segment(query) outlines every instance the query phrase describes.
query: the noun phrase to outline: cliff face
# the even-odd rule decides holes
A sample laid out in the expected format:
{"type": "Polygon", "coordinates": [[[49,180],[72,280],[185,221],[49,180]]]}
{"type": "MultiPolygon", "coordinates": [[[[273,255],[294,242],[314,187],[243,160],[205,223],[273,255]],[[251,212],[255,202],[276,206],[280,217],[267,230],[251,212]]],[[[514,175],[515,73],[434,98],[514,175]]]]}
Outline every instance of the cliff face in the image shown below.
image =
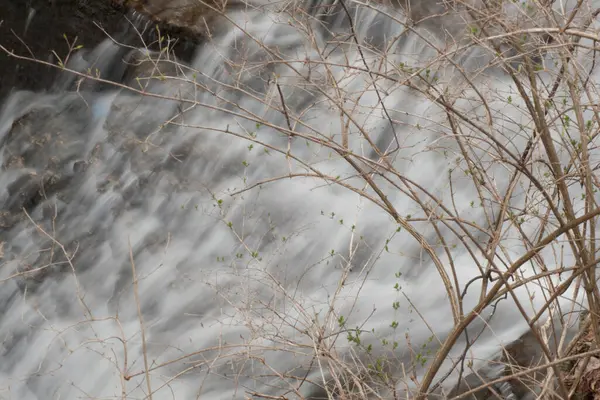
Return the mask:
{"type": "MultiPolygon", "coordinates": [[[[20,55],[27,55],[31,52],[37,58],[44,61],[55,60],[52,55],[53,50],[62,57],[67,53],[68,47],[63,34],[71,41],[78,36],[77,42],[88,48],[94,47],[107,36],[93,23],[96,22],[108,31],[113,33],[119,30],[124,20],[121,9],[109,0],[0,0],[0,44],[20,55]]],[[[20,61],[7,56],[4,52],[0,52],[0,100],[14,88],[37,90],[46,89],[50,86],[57,71],[34,62],[20,61]]]]}

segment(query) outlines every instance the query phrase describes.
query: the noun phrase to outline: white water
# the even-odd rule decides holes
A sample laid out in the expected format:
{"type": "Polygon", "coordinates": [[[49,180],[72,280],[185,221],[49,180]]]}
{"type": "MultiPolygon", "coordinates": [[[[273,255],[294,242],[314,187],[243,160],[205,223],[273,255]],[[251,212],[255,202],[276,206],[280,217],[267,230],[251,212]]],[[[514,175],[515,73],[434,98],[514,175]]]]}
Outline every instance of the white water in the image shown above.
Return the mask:
{"type": "MultiPolygon", "coordinates": [[[[347,62],[362,69],[362,61],[347,36],[345,45],[327,44],[325,34],[315,26],[313,42],[288,23],[286,14],[243,12],[230,15],[244,30],[291,62],[256,68],[270,58],[248,34],[233,28],[199,49],[194,60],[195,77],[205,88],[169,79],[151,84],[149,92],[197,100],[195,106],[173,121],[186,127],[162,124],[191,104],[146,97],[115,89],[94,93],[92,85],[80,93],[16,93],[6,100],[0,120],[3,166],[15,155],[26,157],[25,165],[13,165],[0,171],[0,199],[3,209],[19,213],[19,222],[2,232],[4,255],[0,276],[0,339],[3,347],[0,368],[0,397],[9,399],[146,398],[147,385],[128,243],[134,256],[154,399],[240,399],[253,392],[290,398],[312,395],[315,387],[290,379],[288,384],[276,374],[304,377],[321,385],[331,359],[311,364],[316,319],[340,360],[353,364],[353,356],[366,363],[383,354],[393,357],[396,377],[401,377],[401,363],[408,372],[415,352],[425,346],[433,355],[453,326],[449,301],[435,265],[416,240],[373,203],[344,188],[313,178],[281,179],[231,197],[231,193],[268,178],[307,171],[299,163],[284,157],[289,139],[272,127],[288,128],[285,116],[267,105],[280,106],[280,98],[273,77],[275,73],[290,113],[302,121],[293,128],[300,134],[318,134],[340,140],[340,119],[334,90],[326,87],[326,69],[320,64],[309,66],[301,61],[322,57],[315,48],[325,48],[335,77],[357,122],[384,147],[393,141],[390,126],[370,85],[369,74],[338,66],[347,62]],[[19,180],[33,186],[48,169],[70,177],[67,186],[51,194],[28,212],[33,220],[76,256],[71,269],[60,249],[25,216],[10,186],[19,180]],[[373,345],[371,356],[349,343],[344,332],[335,340],[340,315],[350,328],[361,326],[363,345],[373,345]],[[26,268],[44,267],[50,272],[36,282],[11,275],[26,268]],[[284,150],[282,154],[250,141],[252,134],[265,143],[284,150]],[[48,142],[22,139],[29,134],[36,138],[51,134],[48,142]],[[309,86],[296,72],[311,78],[322,86],[309,86]],[[89,164],[86,170],[76,173],[79,160],[89,164]],[[399,343],[393,352],[381,340],[399,343]],[[345,270],[349,274],[338,292],[345,270]]],[[[377,82],[395,126],[401,148],[393,164],[398,172],[423,186],[463,219],[487,226],[472,179],[464,173],[465,163],[450,132],[444,112],[432,102],[408,87],[384,80],[377,82]],[[450,188],[449,169],[454,169],[450,188]]],[[[474,78],[493,108],[498,141],[519,155],[531,133],[522,104],[506,76],[498,68],[474,78]]],[[[500,302],[491,321],[489,309],[471,325],[472,337],[488,324],[488,328],[467,355],[478,366],[528,329],[511,299],[500,302]]],[[[349,165],[332,151],[296,136],[291,143],[291,153],[324,173],[343,178],[355,174],[349,165]]],[[[472,135],[473,152],[487,168],[488,184],[502,195],[513,171],[496,158],[496,148],[461,121],[464,135],[472,135]]],[[[404,31],[401,24],[373,11],[354,11],[361,40],[367,38],[380,46],[404,31]]],[[[439,87],[449,86],[450,93],[465,91],[454,106],[484,124],[484,109],[454,70],[435,68],[439,87]]],[[[417,35],[408,32],[392,45],[388,62],[416,64],[436,54],[417,35]]],[[[472,257],[451,230],[439,225],[450,249],[461,288],[480,273],[472,257]]],[[[421,207],[406,194],[376,179],[402,216],[427,217],[421,207]]],[[[527,251],[508,222],[501,242],[507,249],[496,258],[509,264],[527,251]]],[[[450,265],[430,222],[411,223],[435,249],[449,274],[450,265]]],[[[117,47],[107,40],[86,61],[100,59],[105,69],[116,62],[117,47]]],[[[531,313],[546,301],[538,285],[527,287],[537,293],[532,302],[524,286],[515,291],[531,313]]],[[[457,59],[469,72],[485,62],[486,52],[476,48],[457,59]]],[[[355,125],[350,132],[350,149],[369,158],[374,157],[355,125]]],[[[549,269],[557,267],[555,252],[562,248],[562,237],[541,253],[549,269]]],[[[471,284],[463,303],[467,312],[478,302],[480,281],[471,284]]],[[[493,193],[483,192],[487,212],[498,211],[493,193]]],[[[527,233],[536,232],[540,221],[531,215],[522,226],[527,233]]],[[[484,247],[489,238],[474,228],[468,229],[484,247]]],[[[432,208],[436,204],[416,187],[410,188],[432,208]]],[[[464,349],[464,334],[450,356],[455,359],[464,349]]],[[[524,192],[518,186],[511,203],[522,204],[524,192]]],[[[573,258],[565,247],[561,265],[571,266],[573,258]]],[[[543,181],[546,168],[532,169],[532,173],[543,181]]],[[[347,24],[340,23],[337,30],[348,34],[347,24]]],[[[83,58],[72,65],[85,70],[83,58]]],[[[347,182],[364,188],[357,177],[347,182]]],[[[523,266],[525,276],[533,272],[530,265],[523,266]]],[[[538,213],[543,216],[546,205],[541,202],[538,213]]],[[[398,385],[400,396],[404,396],[404,384],[398,385]]]]}

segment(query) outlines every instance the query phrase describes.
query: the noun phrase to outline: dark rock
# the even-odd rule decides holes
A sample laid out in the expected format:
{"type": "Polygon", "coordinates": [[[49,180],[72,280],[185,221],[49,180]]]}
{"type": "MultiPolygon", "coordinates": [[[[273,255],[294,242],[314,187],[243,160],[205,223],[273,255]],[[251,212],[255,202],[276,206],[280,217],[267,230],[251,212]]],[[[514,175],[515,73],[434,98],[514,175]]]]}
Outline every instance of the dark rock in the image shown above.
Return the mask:
{"type": "Polygon", "coordinates": [[[233,1],[228,2],[187,0],[125,0],[124,5],[129,8],[132,8],[146,16],[155,22],[168,26],[182,35],[192,38],[197,38],[205,36],[211,36],[214,30],[220,27],[216,20],[225,21],[225,18],[218,18],[225,6],[230,9],[242,4],[241,2],[233,1]]]}
{"type": "MultiPolygon", "coordinates": [[[[529,330],[518,339],[506,346],[502,355],[489,366],[466,375],[449,394],[449,398],[467,393],[501,377],[507,378],[501,383],[489,386],[469,395],[466,399],[475,400],[501,399],[508,400],[532,400],[537,398],[541,390],[539,383],[544,380],[546,373],[545,369],[530,371],[526,374],[513,377],[515,373],[531,369],[545,364],[544,354],[536,336],[533,331],[529,330]]],[[[555,337],[561,337],[558,329],[554,336],[550,335],[548,346],[552,355],[556,347],[555,337]]],[[[543,398],[554,399],[559,398],[555,391],[551,391],[543,398]]],[[[567,344],[571,339],[574,333],[569,331],[567,335],[567,344]]]]}
{"type": "MultiPolygon", "coordinates": [[[[34,55],[38,60],[57,62],[52,50],[62,57],[68,53],[68,47],[64,35],[72,42],[77,36],[77,43],[91,49],[107,37],[95,23],[101,26],[109,32],[115,32],[120,29],[124,20],[122,11],[106,0],[89,0],[85,1],[75,0],[0,0],[0,44],[8,50],[20,55],[34,55]]],[[[58,70],[34,62],[14,59],[0,50],[0,99],[4,98],[13,89],[41,90],[49,89],[58,70]]]]}
{"type": "MultiPolygon", "coordinates": [[[[70,51],[65,36],[71,45],[77,37],[76,45],[83,45],[83,51],[95,48],[99,43],[108,38],[107,33],[116,40],[129,46],[143,47],[144,43],[152,50],[165,47],[166,41],[158,42],[157,31],[154,24],[146,24],[154,20],[146,13],[147,20],[137,17],[138,30],[132,29],[132,16],[126,19],[124,13],[130,9],[123,6],[122,1],[100,0],[0,0],[0,43],[7,51],[0,50],[0,103],[7,94],[14,90],[51,90],[55,84],[57,75],[61,74],[61,70],[34,61],[17,59],[5,53],[8,51],[20,56],[31,57],[41,61],[57,64],[57,55],[64,60],[70,51]],[[140,39],[138,32],[143,35],[140,39]]],[[[161,36],[171,38],[170,48],[182,60],[188,59],[192,56],[197,38],[185,34],[183,28],[157,21],[160,25],[161,36]]],[[[102,77],[114,81],[121,80],[124,70],[102,71],[102,77]]],[[[129,50],[123,46],[122,54],[116,56],[124,56],[129,50]]],[[[111,68],[122,64],[110,63],[111,68]]]]}

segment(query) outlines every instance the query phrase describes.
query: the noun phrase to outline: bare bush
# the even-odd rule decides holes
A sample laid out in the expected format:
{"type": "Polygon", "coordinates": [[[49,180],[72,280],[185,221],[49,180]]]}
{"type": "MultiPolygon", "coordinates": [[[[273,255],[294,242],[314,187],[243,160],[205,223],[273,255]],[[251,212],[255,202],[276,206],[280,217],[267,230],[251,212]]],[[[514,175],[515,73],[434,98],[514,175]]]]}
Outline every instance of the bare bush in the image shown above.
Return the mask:
{"type": "MultiPolygon", "coordinates": [[[[148,254],[140,262],[129,244],[135,304],[142,338],[132,351],[123,333],[112,361],[118,369],[124,398],[133,379],[148,397],[201,368],[207,368],[206,397],[343,399],[462,398],[478,393],[481,398],[571,398],[586,387],[595,387],[600,338],[596,248],[600,117],[596,61],[598,1],[464,1],[376,2],[340,0],[335,2],[269,2],[262,4],[184,2],[195,11],[184,13],[177,2],[135,2],[132,6],[162,22],[175,24],[205,39],[194,63],[181,63],[171,54],[167,38],[157,33],[158,51],[149,51],[150,43],[130,52],[128,72],[120,83],[105,80],[101,71],[74,65],[75,47],[56,66],[75,78],[71,88],[85,101],[81,88],[99,82],[118,89],[104,129],[142,165],[166,158],[186,169],[189,159],[202,160],[205,170],[194,170],[200,183],[190,183],[190,208],[200,191],[214,204],[203,214],[215,224],[212,233],[231,246],[222,267],[203,266],[189,283],[178,277],[181,286],[202,285],[211,289],[210,300],[222,310],[196,351],[152,351],[143,332],[149,330],[138,291],[139,268],[148,275],[148,254]],[[311,221],[302,211],[316,208],[339,233],[304,234],[311,221]],[[144,365],[130,369],[126,356],[133,351],[144,355],[144,365]],[[277,221],[291,221],[296,230],[282,233],[277,221]],[[314,264],[302,263],[307,252],[319,258],[314,264]],[[241,177],[234,188],[230,176],[241,177]]],[[[77,277],[77,262],[54,234],[26,212],[28,222],[62,251],[72,274],[77,277]]],[[[1,47],[10,56],[45,63],[1,47]]],[[[101,321],[88,312],[86,323],[101,321]]],[[[102,318],[120,322],[121,315],[102,318]]],[[[24,270],[5,279],[16,279],[24,270]]]]}

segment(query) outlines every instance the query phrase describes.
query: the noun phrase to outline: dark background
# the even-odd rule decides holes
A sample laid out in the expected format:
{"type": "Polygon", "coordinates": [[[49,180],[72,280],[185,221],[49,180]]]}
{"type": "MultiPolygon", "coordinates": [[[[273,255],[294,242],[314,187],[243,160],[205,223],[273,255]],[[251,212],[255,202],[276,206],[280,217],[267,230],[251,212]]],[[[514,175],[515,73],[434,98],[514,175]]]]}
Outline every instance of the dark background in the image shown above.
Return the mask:
{"type": "MultiPolygon", "coordinates": [[[[15,35],[16,34],[24,41],[38,60],[50,61],[52,50],[56,51],[61,57],[67,53],[68,48],[63,36],[65,33],[70,40],[77,36],[77,42],[91,49],[107,36],[93,23],[98,23],[109,32],[116,32],[122,29],[126,22],[122,10],[114,6],[110,0],[0,0],[0,44],[18,54],[27,55],[28,51],[15,35]],[[28,15],[31,9],[36,10],[25,35],[24,32],[28,15]]],[[[34,62],[22,61],[8,56],[0,50],[0,102],[13,89],[43,90],[49,88],[58,70],[43,66],[34,62]]]]}

